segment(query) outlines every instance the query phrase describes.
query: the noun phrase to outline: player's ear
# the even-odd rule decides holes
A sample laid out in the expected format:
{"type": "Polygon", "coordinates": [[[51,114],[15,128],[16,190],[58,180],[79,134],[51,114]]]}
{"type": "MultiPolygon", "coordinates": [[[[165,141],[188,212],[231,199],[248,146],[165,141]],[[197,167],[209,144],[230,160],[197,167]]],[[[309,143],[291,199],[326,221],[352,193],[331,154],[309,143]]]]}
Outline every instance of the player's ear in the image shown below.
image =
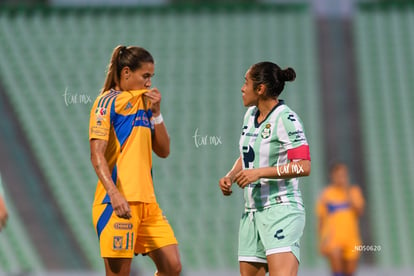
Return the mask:
{"type": "Polygon", "coordinates": [[[128,79],[129,78],[131,73],[131,69],[127,66],[126,66],[122,68],[121,72],[121,76],[122,76],[126,79],[128,79]]]}
{"type": "Polygon", "coordinates": [[[257,90],[257,94],[260,95],[264,95],[265,93],[266,88],[264,84],[259,84],[256,89],[257,90]]]}

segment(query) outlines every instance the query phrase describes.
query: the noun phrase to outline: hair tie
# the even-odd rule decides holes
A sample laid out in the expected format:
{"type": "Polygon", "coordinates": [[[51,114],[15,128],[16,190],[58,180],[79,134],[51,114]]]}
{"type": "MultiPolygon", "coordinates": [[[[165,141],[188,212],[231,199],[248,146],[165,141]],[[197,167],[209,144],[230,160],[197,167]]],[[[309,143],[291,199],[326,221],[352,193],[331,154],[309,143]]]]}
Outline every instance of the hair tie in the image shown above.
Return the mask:
{"type": "Polygon", "coordinates": [[[121,56],[123,54],[127,47],[125,46],[121,46],[121,48],[119,52],[119,56],[121,56]]]}

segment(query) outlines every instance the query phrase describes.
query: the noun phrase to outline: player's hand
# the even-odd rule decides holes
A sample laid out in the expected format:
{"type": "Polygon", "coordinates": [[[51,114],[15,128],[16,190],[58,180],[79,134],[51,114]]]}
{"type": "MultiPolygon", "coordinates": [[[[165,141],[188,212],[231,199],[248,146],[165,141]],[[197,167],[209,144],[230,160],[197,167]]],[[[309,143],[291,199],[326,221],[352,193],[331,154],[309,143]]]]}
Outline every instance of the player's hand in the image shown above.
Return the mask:
{"type": "Polygon", "coordinates": [[[232,187],[232,182],[230,177],[226,176],[219,180],[219,186],[224,196],[229,196],[232,194],[231,185],[232,187]]]}
{"type": "Polygon", "coordinates": [[[3,198],[0,195],[0,232],[5,226],[8,218],[8,214],[7,209],[4,202],[3,198]]]}
{"type": "Polygon", "coordinates": [[[131,218],[131,212],[130,207],[127,201],[117,189],[115,189],[109,192],[108,192],[111,202],[111,203],[116,215],[121,218],[127,219],[131,218]]]}
{"type": "Polygon", "coordinates": [[[260,177],[260,176],[257,170],[253,169],[247,169],[239,172],[234,179],[240,188],[244,188],[248,185],[257,181],[260,177]]]}
{"type": "Polygon", "coordinates": [[[151,101],[151,110],[153,114],[155,117],[159,115],[161,111],[160,112],[161,97],[162,99],[161,94],[157,88],[152,88],[150,91],[143,94],[151,101]]]}

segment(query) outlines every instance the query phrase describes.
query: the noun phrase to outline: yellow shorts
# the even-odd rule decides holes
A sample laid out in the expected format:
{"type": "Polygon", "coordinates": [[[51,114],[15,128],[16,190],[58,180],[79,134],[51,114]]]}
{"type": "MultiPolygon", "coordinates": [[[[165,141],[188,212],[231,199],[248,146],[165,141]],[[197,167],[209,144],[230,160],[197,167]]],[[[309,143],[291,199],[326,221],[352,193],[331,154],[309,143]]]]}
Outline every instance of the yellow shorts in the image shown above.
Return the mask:
{"type": "Polygon", "coordinates": [[[99,239],[102,258],[132,258],[136,254],[145,254],[168,245],[178,244],[172,229],[157,203],[129,202],[132,217],[128,219],[119,218],[114,212],[111,204],[103,204],[93,206],[92,211],[93,223],[99,239]]]}

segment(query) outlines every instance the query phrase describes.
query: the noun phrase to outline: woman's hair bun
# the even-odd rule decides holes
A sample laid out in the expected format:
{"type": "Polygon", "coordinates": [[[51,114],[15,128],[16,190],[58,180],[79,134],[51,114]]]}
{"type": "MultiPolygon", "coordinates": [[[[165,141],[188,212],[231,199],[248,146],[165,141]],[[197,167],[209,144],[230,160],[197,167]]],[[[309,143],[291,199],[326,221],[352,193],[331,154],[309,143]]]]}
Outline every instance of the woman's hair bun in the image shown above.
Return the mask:
{"type": "Polygon", "coordinates": [[[289,67],[285,69],[279,71],[279,76],[280,80],[284,81],[288,81],[289,82],[294,81],[296,77],[296,73],[293,68],[289,67]]]}

